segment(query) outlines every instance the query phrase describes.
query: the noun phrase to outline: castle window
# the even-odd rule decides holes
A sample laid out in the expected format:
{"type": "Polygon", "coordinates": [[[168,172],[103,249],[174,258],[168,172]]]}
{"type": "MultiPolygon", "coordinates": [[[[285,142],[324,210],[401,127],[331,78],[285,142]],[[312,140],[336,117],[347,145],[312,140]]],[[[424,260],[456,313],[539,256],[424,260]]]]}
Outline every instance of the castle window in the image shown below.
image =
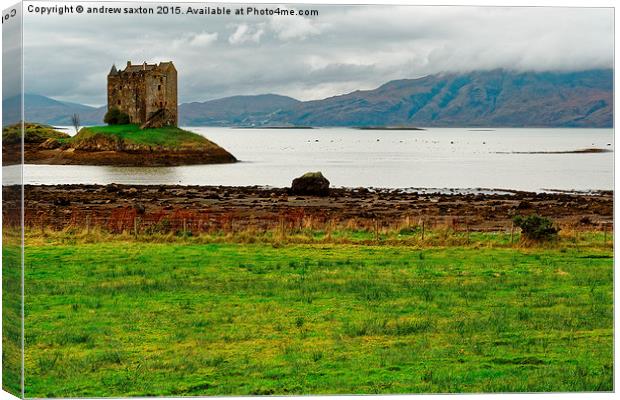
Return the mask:
{"type": "Polygon", "coordinates": [[[158,85],[158,91],[161,91],[161,85],[158,85]]]}
{"type": "Polygon", "coordinates": [[[161,106],[159,107],[163,107],[163,103],[161,101],[159,105],[161,106]]]}
{"type": "Polygon", "coordinates": [[[119,99],[117,102],[117,105],[121,105],[121,101],[119,99]]]}

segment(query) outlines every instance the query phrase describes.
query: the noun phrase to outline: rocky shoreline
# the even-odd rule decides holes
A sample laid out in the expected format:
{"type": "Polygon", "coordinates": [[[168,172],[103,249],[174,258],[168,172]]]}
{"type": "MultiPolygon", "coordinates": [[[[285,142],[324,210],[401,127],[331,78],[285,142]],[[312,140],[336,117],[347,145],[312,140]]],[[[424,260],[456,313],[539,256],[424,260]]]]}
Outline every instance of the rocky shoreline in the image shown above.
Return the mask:
{"type": "MultiPolygon", "coordinates": [[[[73,221],[79,225],[88,220],[105,225],[119,215],[138,217],[145,221],[165,218],[207,222],[214,230],[234,220],[237,227],[253,225],[259,229],[273,227],[284,219],[305,218],[321,223],[331,221],[336,224],[358,226],[379,223],[383,225],[402,224],[404,220],[416,225],[423,220],[430,226],[466,227],[471,230],[509,229],[514,215],[537,214],[550,217],[560,225],[583,230],[600,229],[613,223],[613,191],[585,194],[513,192],[509,193],[434,193],[414,192],[398,189],[330,189],[330,196],[322,197],[292,195],[289,188],[159,185],[25,185],[25,216],[27,225],[35,226],[44,225],[54,229],[63,229],[73,221]]],[[[5,187],[5,213],[10,213],[10,192],[19,187],[5,187]]]]}
{"type": "MultiPolygon", "coordinates": [[[[24,162],[30,164],[67,165],[85,165],[131,167],[177,166],[207,164],[232,163],[237,161],[235,157],[221,147],[207,150],[176,150],[156,149],[106,150],[85,150],[70,148],[43,149],[38,146],[25,146],[24,157],[24,162]]],[[[19,154],[18,150],[12,154],[19,154]]]]}

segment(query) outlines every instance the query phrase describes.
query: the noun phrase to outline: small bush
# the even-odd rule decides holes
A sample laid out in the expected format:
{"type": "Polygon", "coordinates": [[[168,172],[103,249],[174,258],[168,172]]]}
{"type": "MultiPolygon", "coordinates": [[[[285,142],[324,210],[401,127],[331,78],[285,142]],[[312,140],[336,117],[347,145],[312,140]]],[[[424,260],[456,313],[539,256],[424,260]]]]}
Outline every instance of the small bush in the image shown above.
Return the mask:
{"type": "Polygon", "coordinates": [[[109,125],[120,125],[129,124],[130,120],[128,114],[121,112],[117,107],[113,107],[104,115],[104,122],[109,125]]]}
{"type": "Polygon", "coordinates": [[[130,123],[130,119],[128,114],[122,113],[121,112],[118,118],[118,124],[121,125],[129,124],[130,123]]]}
{"type": "Polygon", "coordinates": [[[553,221],[548,218],[536,215],[532,215],[524,217],[516,215],[513,220],[516,225],[521,228],[522,234],[525,239],[537,241],[548,241],[556,238],[559,231],[559,229],[553,226],[553,221]]]}

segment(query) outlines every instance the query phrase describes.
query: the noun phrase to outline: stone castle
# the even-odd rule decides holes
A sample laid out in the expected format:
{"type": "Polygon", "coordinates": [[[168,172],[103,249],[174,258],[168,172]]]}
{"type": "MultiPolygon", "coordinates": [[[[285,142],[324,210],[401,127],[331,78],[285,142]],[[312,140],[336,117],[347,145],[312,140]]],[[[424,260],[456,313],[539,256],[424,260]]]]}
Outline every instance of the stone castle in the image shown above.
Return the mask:
{"type": "Polygon", "coordinates": [[[115,108],[129,115],[130,123],[138,124],[143,128],[150,128],[168,126],[177,126],[178,122],[177,97],[177,72],[172,62],[162,62],[158,64],[144,64],[133,65],[128,61],[125,70],[118,70],[114,64],[108,76],[107,86],[108,92],[108,110],[115,108]]]}

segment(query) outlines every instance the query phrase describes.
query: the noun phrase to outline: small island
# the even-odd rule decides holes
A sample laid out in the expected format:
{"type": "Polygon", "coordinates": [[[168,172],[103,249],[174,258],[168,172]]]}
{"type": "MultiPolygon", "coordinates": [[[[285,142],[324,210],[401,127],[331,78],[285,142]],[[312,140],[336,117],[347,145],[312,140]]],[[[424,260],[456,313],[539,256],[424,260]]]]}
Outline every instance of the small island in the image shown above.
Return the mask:
{"type": "MultiPolygon", "coordinates": [[[[76,136],[72,137],[47,125],[32,123],[26,123],[24,127],[24,162],[32,164],[135,166],[170,166],[237,162],[236,158],[227,151],[201,135],[171,126],[166,127],[141,129],[135,124],[83,127],[76,136]]],[[[5,165],[20,163],[20,128],[18,124],[3,128],[3,159],[5,165]]]]}
{"type": "MultiPolygon", "coordinates": [[[[32,164],[77,165],[103,165],[129,167],[173,166],[203,164],[230,163],[238,161],[233,155],[204,136],[178,128],[177,72],[172,62],[162,62],[158,64],[142,64],[134,65],[128,61],[125,70],[118,70],[114,64],[107,77],[108,110],[104,118],[105,126],[79,127],[79,115],[74,115],[72,119],[77,134],[73,137],[50,126],[36,123],[24,123],[24,162],[32,164]]],[[[21,123],[3,128],[3,165],[21,164],[21,123]]]]}

